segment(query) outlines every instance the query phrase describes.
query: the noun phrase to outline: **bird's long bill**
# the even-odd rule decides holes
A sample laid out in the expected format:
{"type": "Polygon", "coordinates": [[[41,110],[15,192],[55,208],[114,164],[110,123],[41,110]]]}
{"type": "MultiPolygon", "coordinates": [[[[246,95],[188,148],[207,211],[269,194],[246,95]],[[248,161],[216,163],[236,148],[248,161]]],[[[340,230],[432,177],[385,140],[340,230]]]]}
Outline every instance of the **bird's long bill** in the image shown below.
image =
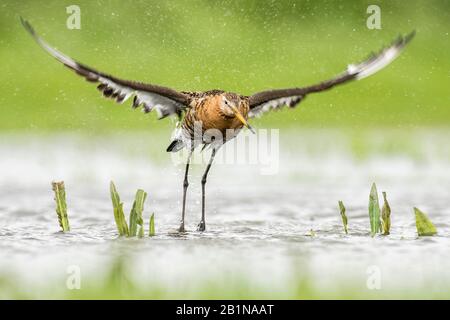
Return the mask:
{"type": "Polygon", "coordinates": [[[254,134],[255,134],[255,132],[254,130],[243,116],[237,108],[233,108],[233,109],[235,113],[236,118],[243,123],[243,125],[247,128],[254,134]]]}

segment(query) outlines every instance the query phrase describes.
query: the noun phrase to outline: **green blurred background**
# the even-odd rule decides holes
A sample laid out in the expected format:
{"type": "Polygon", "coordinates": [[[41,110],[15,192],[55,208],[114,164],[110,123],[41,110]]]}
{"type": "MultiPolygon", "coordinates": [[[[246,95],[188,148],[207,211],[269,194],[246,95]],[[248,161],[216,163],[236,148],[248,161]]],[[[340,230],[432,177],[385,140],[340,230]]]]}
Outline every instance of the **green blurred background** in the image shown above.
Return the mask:
{"type": "Polygon", "coordinates": [[[445,126],[450,125],[450,1],[256,1],[123,1],[116,0],[78,1],[17,1],[1,0],[0,19],[0,131],[40,131],[67,130],[94,133],[148,129],[153,130],[170,130],[172,126],[166,121],[157,121],[155,114],[145,115],[130,108],[130,104],[119,105],[101,97],[93,85],[82,80],[43,52],[24,31],[19,21],[20,15],[27,19],[50,44],[83,63],[120,77],[169,86],[181,90],[203,90],[217,88],[248,94],[263,89],[309,85],[328,78],[344,70],[348,63],[357,62],[390,42],[399,34],[417,30],[416,38],[401,57],[385,70],[363,81],[346,85],[325,93],[310,96],[295,110],[284,110],[253,121],[255,127],[334,127],[359,128],[382,126],[394,127],[445,126]],[[366,26],[367,6],[374,3],[381,7],[382,30],[369,30],[366,26]],[[66,29],[66,7],[75,3],[81,7],[81,30],[66,29]]]}

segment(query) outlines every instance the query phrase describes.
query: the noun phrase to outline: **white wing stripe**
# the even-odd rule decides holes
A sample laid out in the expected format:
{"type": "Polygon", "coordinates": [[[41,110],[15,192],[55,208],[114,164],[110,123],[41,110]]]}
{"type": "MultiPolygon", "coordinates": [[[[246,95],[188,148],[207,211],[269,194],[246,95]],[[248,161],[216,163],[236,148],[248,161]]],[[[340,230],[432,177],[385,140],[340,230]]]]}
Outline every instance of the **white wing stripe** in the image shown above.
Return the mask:
{"type": "Polygon", "coordinates": [[[352,64],[347,67],[347,72],[350,74],[356,74],[355,78],[358,80],[365,78],[377,72],[385,67],[398,57],[402,51],[403,48],[406,43],[403,41],[387,48],[380,53],[375,57],[356,65],[352,64]]]}
{"type": "Polygon", "coordinates": [[[297,103],[299,103],[302,98],[302,96],[294,96],[290,97],[285,97],[268,101],[249,111],[249,117],[253,118],[254,117],[258,117],[267,112],[271,110],[275,110],[280,109],[284,106],[286,105],[290,107],[294,107],[297,103]]]}
{"type": "Polygon", "coordinates": [[[113,78],[94,70],[77,62],[64,54],[53,48],[38,36],[30,24],[21,18],[22,23],[25,28],[37,42],[40,46],[55,58],[91,82],[101,82],[97,88],[102,92],[104,96],[115,99],[118,103],[122,103],[128,100],[132,95],[136,96],[132,106],[136,108],[142,105],[145,113],[149,112],[155,108],[160,118],[173,114],[178,114],[186,107],[182,103],[171,99],[158,93],[149,91],[145,91],[122,84],[117,83],[113,78]]]}

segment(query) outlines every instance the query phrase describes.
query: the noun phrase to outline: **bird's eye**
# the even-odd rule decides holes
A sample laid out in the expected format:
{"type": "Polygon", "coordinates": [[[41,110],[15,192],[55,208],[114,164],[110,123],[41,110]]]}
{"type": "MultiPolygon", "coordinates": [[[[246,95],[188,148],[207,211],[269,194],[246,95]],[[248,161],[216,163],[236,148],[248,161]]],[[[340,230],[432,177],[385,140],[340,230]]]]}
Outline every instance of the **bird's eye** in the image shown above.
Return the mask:
{"type": "Polygon", "coordinates": [[[228,101],[226,100],[225,99],[225,104],[228,105],[228,101]]]}

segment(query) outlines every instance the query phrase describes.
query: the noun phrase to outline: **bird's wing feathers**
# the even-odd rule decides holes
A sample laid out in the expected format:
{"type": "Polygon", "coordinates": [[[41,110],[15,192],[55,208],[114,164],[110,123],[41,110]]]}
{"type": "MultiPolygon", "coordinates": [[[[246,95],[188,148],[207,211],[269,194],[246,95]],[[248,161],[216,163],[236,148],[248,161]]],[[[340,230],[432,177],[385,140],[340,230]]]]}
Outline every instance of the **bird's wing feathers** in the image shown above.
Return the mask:
{"type": "Polygon", "coordinates": [[[400,54],[405,46],[414,36],[415,31],[404,37],[400,36],[388,47],[382,50],[377,54],[371,56],[366,60],[358,64],[352,64],[348,66],[346,71],[334,78],[309,87],[285,89],[271,90],[256,93],[249,97],[249,102],[250,106],[249,117],[253,117],[258,116],[268,111],[281,108],[286,105],[292,108],[296,106],[299,102],[303,100],[307,94],[327,90],[337,85],[353,80],[357,80],[365,78],[375,73],[389,64],[400,54]]]}
{"type": "Polygon", "coordinates": [[[163,118],[169,115],[176,114],[180,115],[186,108],[189,104],[189,96],[175,90],[165,87],[120,79],[115,77],[98,71],[85,65],[81,64],[48,45],[43,39],[38,36],[30,24],[26,20],[20,19],[25,28],[42,48],[59,61],[83,77],[89,82],[99,83],[98,88],[105,97],[115,99],[119,104],[124,102],[133,96],[133,108],[137,108],[142,105],[144,112],[148,113],[154,109],[157,111],[159,118],[163,118]]]}

